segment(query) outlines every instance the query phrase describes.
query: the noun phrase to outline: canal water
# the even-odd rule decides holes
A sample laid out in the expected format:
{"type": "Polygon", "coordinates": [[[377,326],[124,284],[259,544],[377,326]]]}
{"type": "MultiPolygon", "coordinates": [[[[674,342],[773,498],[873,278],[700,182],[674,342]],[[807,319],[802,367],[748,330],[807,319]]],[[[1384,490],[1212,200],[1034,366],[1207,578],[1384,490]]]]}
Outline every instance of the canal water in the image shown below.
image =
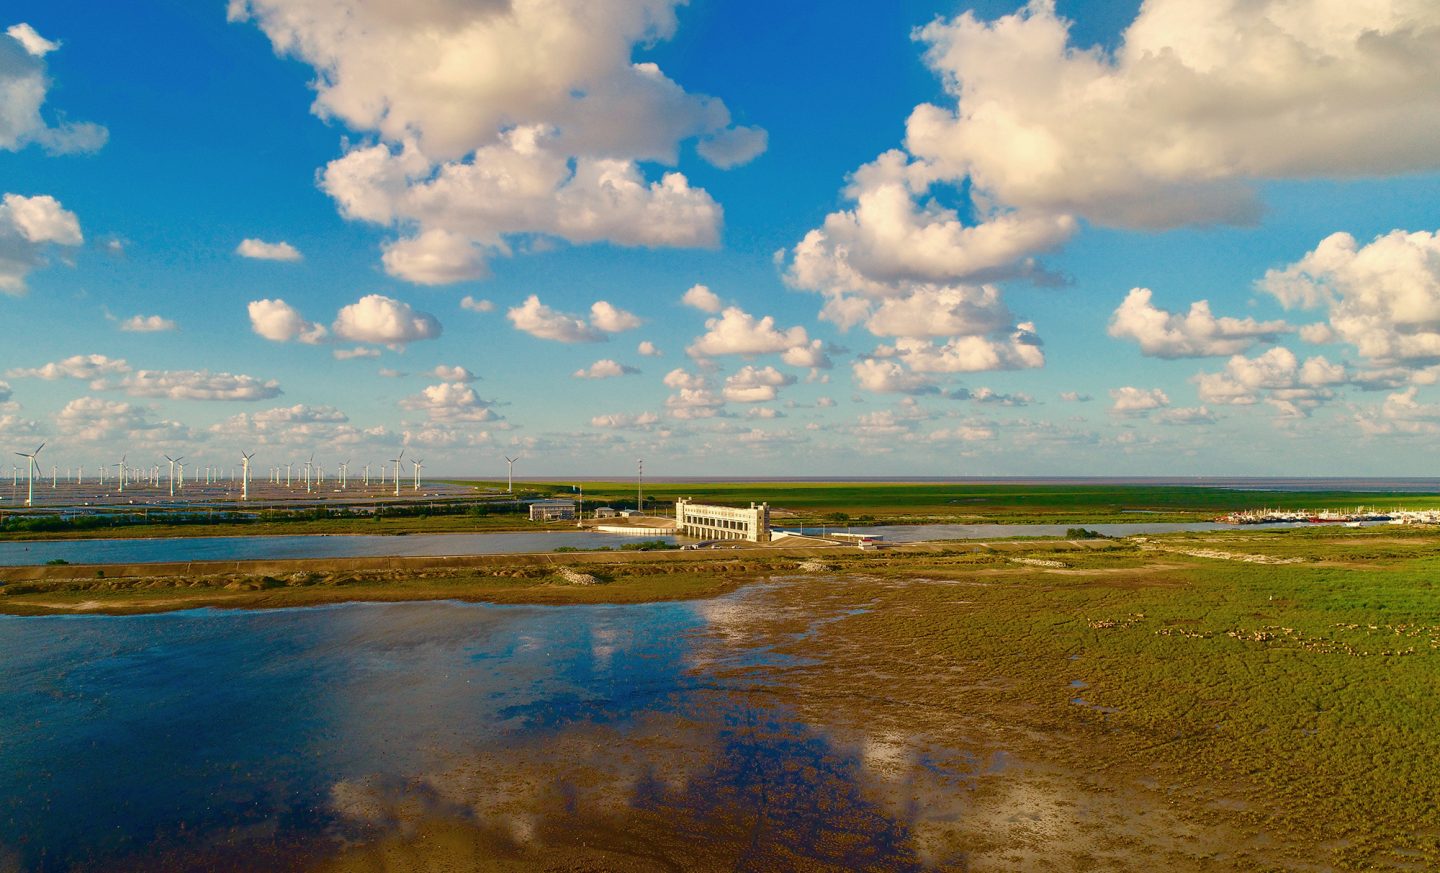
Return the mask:
{"type": "MultiPolygon", "coordinates": [[[[215,537],[0,542],[0,566],[39,565],[57,559],[73,564],[129,564],[204,561],[236,561],[308,558],[394,557],[537,553],[568,547],[580,549],[617,548],[638,538],[603,533],[569,532],[467,534],[298,536],[215,537]]],[[[1235,529],[1231,526],[1209,523],[1137,523],[1066,525],[1040,524],[953,524],[823,528],[827,532],[867,533],[882,536],[887,543],[958,539],[998,539],[1029,536],[1063,536],[1071,527],[1083,527],[1110,536],[1122,536],[1235,529]]],[[[1246,529],[1296,527],[1288,524],[1250,526],[1246,529]]],[[[673,537],[648,536],[639,539],[675,542],[673,537]]],[[[810,528],[807,533],[822,533],[822,528],[810,528]]]]}
{"type": "Polygon", "coordinates": [[[185,611],[155,616],[0,617],[0,869],[51,871],[319,869],[381,869],[363,859],[373,846],[389,846],[391,865],[465,870],[506,857],[529,866],[564,862],[594,868],[781,869],[804,858],[838,869],[910,869],[919,865],[906,822],[869,790],[864,756],[818,727],[802,724],[773,700],[767,653],[726,650],[721,626],[744,610],[753,590],[702,603],[566,607],[522,607],[451,603],[357,604],[278,611],[185,611]]]}

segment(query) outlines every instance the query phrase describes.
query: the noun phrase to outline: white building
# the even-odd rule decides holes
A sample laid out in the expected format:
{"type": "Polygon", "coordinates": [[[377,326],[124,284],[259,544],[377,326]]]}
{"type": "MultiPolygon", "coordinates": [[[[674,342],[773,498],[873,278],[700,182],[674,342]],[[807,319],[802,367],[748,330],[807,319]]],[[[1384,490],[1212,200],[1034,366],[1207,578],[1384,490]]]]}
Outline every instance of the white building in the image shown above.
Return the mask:
{"type": "Polygon", "coordinates": [[[676,502],[676,532],[702,539],[725,540],[747,540],[753,542],[769,542],[771,538],[768,502],[757,505],[752,502],[748,509],[696,503],[683,499],[676,502]]]}
{"type": "Polygon", "coordinates": [[[533,521],[572,520],[576,519],[576,502],[571,500],[548,499],[535,501],[529,504],[529,518],[533,521]]]}

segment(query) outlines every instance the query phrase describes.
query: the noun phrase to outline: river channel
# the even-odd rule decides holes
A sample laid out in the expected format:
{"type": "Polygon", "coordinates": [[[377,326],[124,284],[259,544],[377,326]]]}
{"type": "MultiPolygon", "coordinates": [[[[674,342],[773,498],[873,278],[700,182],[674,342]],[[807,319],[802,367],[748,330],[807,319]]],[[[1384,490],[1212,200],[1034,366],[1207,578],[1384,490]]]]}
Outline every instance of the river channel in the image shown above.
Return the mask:
{"type": "MultiPolygon", "coordinates": [[[[442,556],[549,552],[565,546],[580,549],[616,548],[639,539],[675,541],[673,537],[629,537],[601,532],[562,532],[458,534],[432,534],[397,536],[363,535],[314,536],[194,537],[0,542],[0,566],[38,565],[60,560],[73,564],[133,564],[201,561],[235,561],[319,558],[442,556]]],[[[822,529],[828,533],[865,533],[882,536],[888,543],[957,539],[998,539],[1029,536],[1062,536],[1074,525],[1020,524],[930,525],[905,525],[822,529]]],[[[1224,524],[1208,523],[1142,523],[1092,524],[1083,526],[1108,536],[1122,536],[1234,529],[1224,524]]],[[[1296,525],[1256,525],[1251,528],[1292,527],[1296,525]]],[[[822,533],[821,527],[807,532],[822,533]]]]}

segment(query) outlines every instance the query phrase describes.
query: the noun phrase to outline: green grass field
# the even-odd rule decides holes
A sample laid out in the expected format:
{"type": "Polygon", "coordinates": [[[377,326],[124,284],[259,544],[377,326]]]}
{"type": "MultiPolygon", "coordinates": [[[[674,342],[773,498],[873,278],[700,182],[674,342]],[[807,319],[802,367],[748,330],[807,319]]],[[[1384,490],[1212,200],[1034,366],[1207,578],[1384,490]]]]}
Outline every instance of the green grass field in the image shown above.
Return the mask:
{"type": "MultiPolygon", "coordinates": [[[[1257,491],[1185,486],[977,483],[744,483],[716,482],[712,483],[657,483],[645,485],[645,498],[668,510],[677,498],[737,505],[767,501],[782,519],[790,512],[800,521],[820,520],[833,513],[843,513],[853,520],[867,515],[878,523],[920,521],[1022,523],[1063,523],[1208,520],[1232,511],[1264,507],[1280,509],[1348,509],[1360,504],[1381,508],[1440,509],[1440,494],[1257,491]]],[[[587,505],[634,506],[636,495],[634,482],[581,482],[587,505]]],[[[524,483],[525,490],[572,495],[571,488],[550,483],[524,483]]],[[[497,483],[470,483],[493,488],[497,483]]]]}

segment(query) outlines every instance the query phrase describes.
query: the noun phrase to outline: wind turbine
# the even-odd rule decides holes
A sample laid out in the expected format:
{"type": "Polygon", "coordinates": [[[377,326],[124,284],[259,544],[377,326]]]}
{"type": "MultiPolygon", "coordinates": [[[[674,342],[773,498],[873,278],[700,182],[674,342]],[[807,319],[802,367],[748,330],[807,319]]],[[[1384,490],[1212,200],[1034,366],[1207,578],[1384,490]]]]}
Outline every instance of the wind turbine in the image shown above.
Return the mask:
{"type": "Polygon", "coordinates": [[[122,460],[117,465],[119,473],[118,477],[119,485],[119,492],[123,493],[124,491],[127,454],[122,454],[122,460]]]}
{"type": "Polygon", "coordinates": [[[405,451],[403,447],[401,452],[397,458],[390,460],[396,465],[395,469],[394,484],[394,493],[396,497],[400,497],[400,487],[401,463],[405,451]]]}
{"type": "Polygon", "coordinates": [[[243,468],[242,477],[242,501],[248,501],[248,489],[250,461],[255,452],[247,453],[242,453],[242,464],[243,468]]]}
{"type": "Polygon", "coordinates": [[[504,456],[508,463],[507,486],[507,493],[513,493],[513,464],[520,459],[523,455],[512,459],[507,456],[504,456]]]}
{"type": "Polygon", "coordinates": [[[170,465],[169,490],[169,496],[173,499],[175,495],[176,464],[183,459],[183,455],[179,458],[171,458],[168,456],[164,456],[170,465]]]}
{"type": "Polygon", "coordinates": [[[348,469],[349,459],[340,463],[338,469],[340,480],[340,489],[343,491],[346,487],[348,479],[348,469]]]}
{"type": "Polygon", "coordinates": [[[305,463],[304,468],[304,475],[306,494],[311,493],[312,487],[313,452],[305,463]]]}
{"type": "Polygon", "coordinates": [[[412,461],[414,476],[413,490],[418,491],[420,486],[420,471],[423,466],[423,459],[413,459],[412,461]]]}
{"type": "Polygon", "coordinates": [[[33,500],[33,495],[34,477],[38,469],[36,458],[46,443],[43,443],[31,453],[16,452],[15,454],[28,459],[28,485],[27,496],[25,504],[28,507],[32,506],[33,500]]]}

